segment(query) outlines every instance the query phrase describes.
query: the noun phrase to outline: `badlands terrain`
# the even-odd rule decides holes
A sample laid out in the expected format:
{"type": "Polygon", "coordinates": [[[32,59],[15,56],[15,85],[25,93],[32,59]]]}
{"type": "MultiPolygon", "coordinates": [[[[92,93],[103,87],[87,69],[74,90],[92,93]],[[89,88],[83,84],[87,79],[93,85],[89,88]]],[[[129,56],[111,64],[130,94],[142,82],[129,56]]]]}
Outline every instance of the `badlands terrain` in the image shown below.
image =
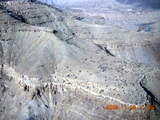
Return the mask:
{"type": "Polygon", "coordinates": [[[160,116],[160,27],[160,10],[136,8],[132,6],[115,3],[119,6],[118,8],[113,5],[111,7],[91,8],[74,7],[70,8],[60,8],[40,2],[16,1],[4,1],[0,2],[0,89],[0,120],[159,120],[160,116]],[[117,110],[109,110],[106,105],[116,105],[120,108],[117,110]],[[149,104],[155,105],[155,109],[150,110],[146,109],[149,104]],[[131,106],[135,106],[136,110],[131,109],[131,106]]]}

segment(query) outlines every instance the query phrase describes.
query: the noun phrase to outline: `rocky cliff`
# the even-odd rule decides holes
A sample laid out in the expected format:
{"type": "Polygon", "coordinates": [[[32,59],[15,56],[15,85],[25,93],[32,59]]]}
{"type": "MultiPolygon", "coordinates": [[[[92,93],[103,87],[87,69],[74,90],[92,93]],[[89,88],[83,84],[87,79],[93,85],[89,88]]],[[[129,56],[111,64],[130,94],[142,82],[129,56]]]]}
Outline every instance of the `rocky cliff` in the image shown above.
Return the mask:
{"type": "Polygon", "coordinates": [[[104,9],[93,13],[92,10],[87,11],[83,9],[75,9],[61,10],[52,6],[36,2],[30,2],[10,1],[8,2],[0,2],[0,60],[1,64],[0,89],[0,119],[3,120],[87,120],[104,120],[113,119],[118,120],[127,119],[144,120],[152,118],[151,111],[141,109],[141,107],[155,101],[156,105],[159,103],[160,94],[159,93],[159,75],[160,71],[159,60],[159,27],[159,20],[158,11],[140,11],[129,8],[127,12],[117,10],[113,9],[104,9]],[[107,110],[106,105],[114,104],[120,107],[118,110],[107,110]],[[152,100],[146,98],[147,94],[144,88],[151,92],[152,100]],[[136,106],[137,110],[131,110],[130,106],[136,106]],[[124,110],[120,108],[124,105],[128,107],[124,110]]]}

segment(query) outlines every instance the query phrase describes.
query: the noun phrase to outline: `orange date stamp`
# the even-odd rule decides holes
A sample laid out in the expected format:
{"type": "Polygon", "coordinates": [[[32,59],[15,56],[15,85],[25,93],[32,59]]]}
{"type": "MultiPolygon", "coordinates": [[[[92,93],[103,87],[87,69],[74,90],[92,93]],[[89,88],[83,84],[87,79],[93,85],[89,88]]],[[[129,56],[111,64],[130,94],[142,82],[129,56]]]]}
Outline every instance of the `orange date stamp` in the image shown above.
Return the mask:
{"type": "Polygon", "coordinates": [[[138,107],[135,105],[129,105],[131,106],[123,105],[119,106],[114,104],[112,106],[111,104],[109,105],[103,106],[103,109],[108,110],[117,110],[122,109],[123,111],[128,110],[132,111],[135,110],[146,110],[150,111],[155,110],[155,106],[153,105],[148,105],[144,106],[146,105],[138,106],[138,107]]]}

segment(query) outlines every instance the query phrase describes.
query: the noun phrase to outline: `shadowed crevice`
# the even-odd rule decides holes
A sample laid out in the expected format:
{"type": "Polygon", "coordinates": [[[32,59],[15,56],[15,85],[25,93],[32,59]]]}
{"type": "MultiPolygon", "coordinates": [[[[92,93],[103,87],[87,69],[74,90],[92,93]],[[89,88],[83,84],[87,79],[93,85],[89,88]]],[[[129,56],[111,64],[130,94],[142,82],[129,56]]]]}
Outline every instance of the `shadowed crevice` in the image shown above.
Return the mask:
{"type": "Polygon", "coordinates": [[[150,96],[150,101],[152,105],[154,101],[156,103],[159,105],[160,105],[160,103],[152,92],[145,87],[142,83],[141,81],[140,84],[140,85],[144,90],[147,94],[147,96],[148,100],[150,96]]]}
{"type": "Polygon", "coordinates": [[[114,57],[116,56],[110,52],[107,48],[108,47],[103,47],[102,45],[96,44],[95,45],[102,50],[107,54],[114,57]]]}
{"type": "Polygon", "coordinates": [[[5,12],[9,14],[7,15],[9,15],[15,19],[24,23],[28,24],[27,20],[21,15],[17,14],[10,10],[5,7],[6,6],[0,5],[0,9],[5,11],[5,12]]]}

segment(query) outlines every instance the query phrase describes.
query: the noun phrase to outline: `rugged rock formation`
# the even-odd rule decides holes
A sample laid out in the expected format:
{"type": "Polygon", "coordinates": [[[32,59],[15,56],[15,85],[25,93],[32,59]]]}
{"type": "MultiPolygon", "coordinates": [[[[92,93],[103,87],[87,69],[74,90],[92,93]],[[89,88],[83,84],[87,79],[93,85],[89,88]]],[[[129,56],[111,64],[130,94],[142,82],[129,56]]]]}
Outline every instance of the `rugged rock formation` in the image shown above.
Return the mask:
{"type": "Polygon", "coordinates": [[[149,23],[153,20],[159,20],[156,16],[160,11],[146,11],[148,14],[131,9],[124,13],[109,8],[99,15],[96,11],[94,15],[91,11],[80,12],[84,9],[73,10],[73,9],[63,11],[53,7],[36,2],[26,2],[11,1],[0,3],[0,58],[1,65],[0,94],[0,120],[59,120],[103,120],[114,119],[119,120],[126,119],[145,120],[150,118],[151,112],[147,110],[141,110],[141,107],[149,102],[146,97],[147,93],[143,90],[147,87],[159,102],[159,88],[154,86],[159,84],[159,74],[160,70],[159,61],[159,40],[160,36],[158,27],[159,21],[150,25],[154,29],[138,28],[143,23],[149,23]],[[119,110],[106,110],[106,105],[113,104],[120,106],[119,110]],[[143,19],[142,23],[138,21],[134,14],[143,19]],[[137,23],[133,24],[128,23],[128,18],[137,23]],[[130,106],[136,106],[138,110],[131,110],[130,106]],[[120,109],[124,105],[128,106],[126,110],[120,109]],[[128,29],[130,24],[134,29],[128,29]],[[114,14],[118,15],[118,20],[114,14]],[[143,80],[143,84],[138,84],[143,80]],[[149,82],[147,80],[151,78],[149,82]],[[121,21],[122,19],[126,22],[121,21]]]}

